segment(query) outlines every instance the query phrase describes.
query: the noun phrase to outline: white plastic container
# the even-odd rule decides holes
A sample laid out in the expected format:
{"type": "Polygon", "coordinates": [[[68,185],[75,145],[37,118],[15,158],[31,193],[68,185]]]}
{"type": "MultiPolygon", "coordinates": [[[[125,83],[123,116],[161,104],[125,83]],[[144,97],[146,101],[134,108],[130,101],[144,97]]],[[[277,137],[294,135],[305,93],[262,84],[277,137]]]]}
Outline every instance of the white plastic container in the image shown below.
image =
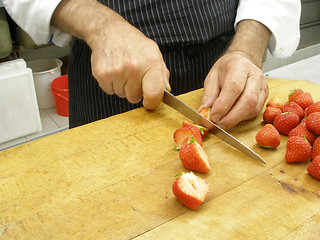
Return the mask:
{"type": "Polygon", "coordinates": [[[18,61],[0,64],[0,143],[6,142],[26,136],[35,133],[40,132],[42,129],[41,121],[36,96],[33,78],[31,69],[26,68],[26,63],[20,60],[18,61]]]}
{"type": "Polygon", "coordinates": [[[54,96],[51,90],[51,84],[53,80],[61,75],[61,71],[62,61],[56,58],[43,58],[45,59],[40,59],[29,61],[27,62],[27,66],[32,69],[33,76],[36,92],[39,109],[45,109],[50,108],[55,106],[54,96]]]}

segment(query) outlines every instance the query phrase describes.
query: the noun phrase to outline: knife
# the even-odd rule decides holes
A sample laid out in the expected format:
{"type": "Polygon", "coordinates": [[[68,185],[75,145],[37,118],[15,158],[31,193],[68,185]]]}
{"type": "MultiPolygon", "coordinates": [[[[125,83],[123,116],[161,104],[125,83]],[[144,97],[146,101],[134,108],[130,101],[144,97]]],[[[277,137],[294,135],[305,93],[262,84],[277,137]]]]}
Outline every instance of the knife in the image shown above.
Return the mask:
{"type": "Polygon", "coordinates": [[[256,153],[231,135],[214,123],[210,121],[204,117],[196,111],[187,105],[177,98],[172,94],[165,89],[164,94],[162,101],[169,106],[185,116],[190,119],[195,123],[199,125],[203,126],[207,128],[216,136],[225,142],[254,159],[266,164],[266,162],[256,153]]]}

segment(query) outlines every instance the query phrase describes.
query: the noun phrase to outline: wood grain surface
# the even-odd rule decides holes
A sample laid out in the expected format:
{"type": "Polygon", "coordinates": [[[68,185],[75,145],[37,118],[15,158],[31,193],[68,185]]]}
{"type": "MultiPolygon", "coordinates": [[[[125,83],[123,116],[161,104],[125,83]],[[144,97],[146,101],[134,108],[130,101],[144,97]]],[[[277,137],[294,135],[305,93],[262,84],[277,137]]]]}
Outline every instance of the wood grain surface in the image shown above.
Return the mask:
{"type": "MultiPolygon", "coordinates": [[[[0,152],[0,239],[178,239],[320,239],[320,182],[308,174],[306,170],[308,162],[297,164],[287,164],[284,159],[287,137],[282,135],[281,145],[275,150],[268,150],[258,147],[255,141],[255,135],[263,126],[262,113],[254,120],[244,122],[228,131],[263,157],[268,165],[263,165],[231,147],[211,134],[204,139],[204,147],[209,157],[212,169],[208,174],[196,174],[204,178],[210,184],[211,190],[204,204],[196,211],[185,208],[174,196],[171,189],[177,173],[185,171],[179,159],[178,153],[173,146],[173,132],[181,126],[183,121],[190,121],[163,103],[157,110],[151,112],[141,108],[5,150],[0,152]]],[[[286,102],[290,90],[297,87],[310,92],[316,101],[320,101],[320,85],[311,82],[280,79],[268,79],[271,98],[275,96],[286,102]]],[[[199,105],[202,90],[197,90],[178,97],[197,110],[199,105]]]]}

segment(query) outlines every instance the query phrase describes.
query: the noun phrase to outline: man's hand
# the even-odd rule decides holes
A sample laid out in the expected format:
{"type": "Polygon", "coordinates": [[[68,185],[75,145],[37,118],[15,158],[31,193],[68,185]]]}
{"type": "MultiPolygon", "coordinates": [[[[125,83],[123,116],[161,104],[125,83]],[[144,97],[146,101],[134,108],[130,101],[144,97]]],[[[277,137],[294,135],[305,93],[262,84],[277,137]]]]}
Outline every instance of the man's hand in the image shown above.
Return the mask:
{"type": "Polygon", "coordinates": [[[62,0],[55,11],[52,18],[52,25],[73,35],[85,41],[90,47],[92,51],[91,60],[92,71],[93,75],[99,83],[100,87],[108,94],[115,94],[122,98],[127,98],[130,103],[138,103],[143,96],[143,104],[146,109],[155,109],[160,103],[162,99],[164,88],[170,89],[169,80],[169,72],[163,60],[162,55],[156,43],[142,34],[140,31],[131,25],[117,13],[94,0],[62,0]]]}
{"type": "Polygon", "coordinates": [[[263,25],[257,22],[250,20],[246,20],[239,23],[236,34],[226,54],[219,59],[214,65],[205,80],[204,86],[204,90],[201,102],[200,108],[204,106],[212,108],[211,113],[211,120],[215,122],[224,129],[229,129],[242,121],[254,118],[259,114],[268,96],[268,87],[267,82],[261,70],[260,70],[264,54],[270,35],[270,31],[263,25]]]}

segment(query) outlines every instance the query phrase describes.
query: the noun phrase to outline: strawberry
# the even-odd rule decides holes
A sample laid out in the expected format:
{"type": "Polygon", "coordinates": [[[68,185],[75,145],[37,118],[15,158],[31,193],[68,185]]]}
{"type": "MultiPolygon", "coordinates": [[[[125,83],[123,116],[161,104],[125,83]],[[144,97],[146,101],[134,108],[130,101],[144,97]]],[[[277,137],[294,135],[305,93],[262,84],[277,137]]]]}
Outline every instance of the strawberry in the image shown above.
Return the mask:
{"type": "Polygon", "coordinates": [[[210,187],[208,183],[202,178],[193,174],[192,172],[188,173],[183,173],[176,175],[177,179],[174,183],[172,187],[172,190],[174,194],[181,203],[187,207],[194,210],[198,208],[204,201],[206,197],[210,190],[210,187]]]}
{"type": "Polygon", "coordinates": [[[207,107],[203,107],[197,112],[199,113],[210,121],[212,121],[210,119],[210,115],[211,109],[207,107]]]}
{"type": "Polygon", "coordinates": [[[276,116],[273,124],[280,134],[288,135],[290,131],[294,128],[298,126],[299,122],[299,118],[297,114],[296,113],[292,113],[286,112],[276,116]]]}
{"type": "Polygon", "coordinates": [[[304,138],[297,136],[293,136],[288,139],[287,144],[285,156],[285,160],[289,163],[296,162],[302,162],[306,161],[310,158],[311,154],[311,146],[308,141],[304,138]]]}
{"type": "Polygon", "coordinates": [[[304,118],[303,122],[302,120],[299,125],[295,128],[291,130],[288,136],[289,138],[293,136],[296,136],[305,137],[310,144],[312,146],[316,138],[316,135],[308,130],[306,126],[306,122],[304,118]]]}
{"type": "Polygon", "coordinates": [[[314,142],[312,150],[311,159],[312,162],[317,156],[320,156],[320,137],[318,137],[314,142]]]}
{"type": "Polygon", "coordinates": [[[320,156],[318,156],[308,165],[307,170],[307,172],[314,177],[319,180],[320,180],[320,156]]]}
{"type": "Polygon", "coordinates": [[[190,142],[182,146],[179,151],[179,157],[184,167],[188,169],[189,170],[191,170],[204,173],[209,172],[211,169],[207,153],[205,151],[193,137],[190,142]]]}
{"type": "Polygon", "coordinates": [[[283,105],[282,101],[278,98],[273,98],[271,99],[270,99],[266,105],[266,107],[268,107],[281,108],[283,105]]]}
{"type": "Polygon", "coordinates": [[[308,130],[316,134],[316,135],[320,135],[320,112],[312,112],[306,119],[306,125],[308,130]]]}
{"type": "Polygon", "coordinates": [[[301,89],[294,89],[290,91],[288,97],[288,99],[290,102],[294,100],[295,97],[305,92],[301,89]]]}
{"type": "Polygon", "coordinates": [[[258,144],[260,146],[264,148],[274,149],[280,145],[281,140],[279,132],[276,129],[272,124],[267,124],[257,133],[256,137],[256,141],[258,144]]]}
{"type": "Polygon", "coordinates": [[[314,112],[320,112],[320,101],[316,102],[309,106],[305,109],[305,117],[306,117],[310,114],[314,112]]]}
{"type": "Polygon", "coordinates": [[[274,122],[274,118],[278,115],[282,113],[281,109],[273,107],[266,107],[266,108],[263,114],[263,119],[265,123],[269,123],[270,124],[274,122]]]}
{"type": "Polygon", "coordinates": [[[310,93],[309,92],[305,92],[301,94],[299,94],[299,95],[295,97],[293,101],[295,102],[303,109],[307,108],[309,106],[314,103],[313,99],[310,93]]]}
{"type": "Polygon", "coordinates": [[[281,107],[282,112],[292,112],[296,113],[299,117],[300,121],[304,116],[304,110],[295,102],[289,102],[285,104],[284,104],[282,108],[281,107]]]}
{"type": "Polygon", "coordinates": [[[194,127],[199,129],[200,132],[202,137],[204,137],[209,130],[209,129],[199,125],[195,124],[187,123],[188,122],[183,122],[182,127],[185,127],[194,128],[194,127]]]}
{"type": "Polygon", "coordinates": [[[201,134],[199,130],[194,128],[192,129],[188,127],[184,127],[176,130],[173,135],[174,141],[176,145],[176,149],[180,149],[182,146],[186,144],[194,137],[198,143],[202,146],[202,139],[201,134]]]}

